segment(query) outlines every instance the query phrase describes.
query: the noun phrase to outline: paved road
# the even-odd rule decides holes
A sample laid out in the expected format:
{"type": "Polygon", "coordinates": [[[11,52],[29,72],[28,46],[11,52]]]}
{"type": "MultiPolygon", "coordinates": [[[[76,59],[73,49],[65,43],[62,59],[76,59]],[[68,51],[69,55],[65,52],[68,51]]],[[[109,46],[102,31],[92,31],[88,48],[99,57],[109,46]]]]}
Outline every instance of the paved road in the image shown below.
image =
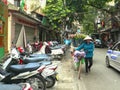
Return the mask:
{"type": "Polygon", "coordinates": [[[59,74],[59,81],[57,81],[56,85],[52,88],[46,90],[85,90],[84,84],[81,79],[80,81],[78,78],[78,76],[77,71],[74,70],[73,65],[72,58],[69,51],[67,51],[66,55],[61,61],[57,61],[54,63],[58,63],[58,69],[57,70],[59,74]]]}
{"type": "Polygon", "coordinates": [[[85,73],[85,69],[83,64],[82,67],[82,71],[81,78],[79,81],[77,71],[74,71],[73,67],[72,58],[70,55],[70,52],[67,52],[67,54],[63,59],[62,61],[56,61],[56,64],[57,62],[59,66],[58,68],[59,76],[59,80],[53,88],[49,89],[46,90],[120,90],[120,84],[119,80],[120,82],[120,77],[119,72],[111,68],[110,69],[105,66],[105,58],[106,50],[108,49],[105,49],[95,48],[94,56],[94,60],[92,69],[90,73],[88,74],[85,73]]]}
{"type": "Polygon", "coordinates": [[[85,85],[86,90],[120,90],[120,73],[114,69],[112,68],[107,68],[105,64],[105,58],[106,50],[108,49],[104,49],[96,48],[94,54],[95,52],[94,59],[94,64],[92,68],[92,71],[87,75],[82,75],[84,85],[85,85]]]}

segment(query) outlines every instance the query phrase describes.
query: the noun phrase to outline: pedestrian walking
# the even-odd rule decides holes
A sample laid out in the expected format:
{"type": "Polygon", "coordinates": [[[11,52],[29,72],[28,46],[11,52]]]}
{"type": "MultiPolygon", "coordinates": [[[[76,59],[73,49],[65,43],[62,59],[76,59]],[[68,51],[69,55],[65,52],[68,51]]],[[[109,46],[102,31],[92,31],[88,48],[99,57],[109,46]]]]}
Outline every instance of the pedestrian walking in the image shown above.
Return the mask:
{"type": "Polygon", "coordinates": [[[85,56],[85,68],[87,74],[89,70],[90,72],[91,67],[93,64],[93,57],[94,47],[94,43],[92,42],[92,38],[90,36],[86,36],[84,39],[84,42],[76,48],[76,50],[80,50],[79,51],[83,49],[86,55],[85,56]]]}
{"type": "Polygon", "coordinates": [[[71,39],[67,37],[64,41],[65,44],[67,48],[69,48],[71,44],[71,39]]]}

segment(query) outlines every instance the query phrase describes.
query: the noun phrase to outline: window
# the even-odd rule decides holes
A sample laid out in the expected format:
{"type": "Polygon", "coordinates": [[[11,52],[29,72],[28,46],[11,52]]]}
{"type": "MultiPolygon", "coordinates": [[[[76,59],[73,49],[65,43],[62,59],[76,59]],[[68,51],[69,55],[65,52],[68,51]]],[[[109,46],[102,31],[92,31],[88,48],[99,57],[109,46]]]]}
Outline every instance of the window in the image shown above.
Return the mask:
{"type": "Polygon", "coordinates": [[[20,0],[14,0],[14,5],[18,7],[20,7],[20,0]]]}
{"type": "Polygon", "coordinates": [[[119,44],[115,46],[114,50],[119,51],[120,51],[120,42],[119,44]]]}

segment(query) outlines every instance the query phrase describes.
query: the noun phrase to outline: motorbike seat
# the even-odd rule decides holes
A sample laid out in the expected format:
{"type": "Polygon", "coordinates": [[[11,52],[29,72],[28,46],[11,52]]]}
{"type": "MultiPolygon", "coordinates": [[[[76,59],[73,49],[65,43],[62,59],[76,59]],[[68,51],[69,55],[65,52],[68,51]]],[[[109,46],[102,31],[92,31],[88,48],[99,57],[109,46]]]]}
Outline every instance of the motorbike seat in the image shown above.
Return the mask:
{"type": "Polygon", "coordinates": [[[46,54],[32,54],[28,56],[32,57],[48,57],[48,55],[46,54]]]}
{"type": "Polygon", "coordinates": [[[39,62],[47,59],[39,57],[38,57],[34,57],[32,58],[28,58],[24,59],[25,64],[26,63],[37,62],[39,62]]]}
{"type": "Polygon", "coordinates": [[[51,65],[53,63],[50,61],[42,61],[37,63],[40,63],[42,65],[48,66],[46,65],[51,65]]]}
{"type": "Polygon", "coordinates": [[[12,65],[10,66],[10,70],[12,70],[14,72],[19,73],[28,71],[32,71],[38,69],[39,68],[41,64],[37,63],[27,63],[29,64],[16,65],[12,65]]]}

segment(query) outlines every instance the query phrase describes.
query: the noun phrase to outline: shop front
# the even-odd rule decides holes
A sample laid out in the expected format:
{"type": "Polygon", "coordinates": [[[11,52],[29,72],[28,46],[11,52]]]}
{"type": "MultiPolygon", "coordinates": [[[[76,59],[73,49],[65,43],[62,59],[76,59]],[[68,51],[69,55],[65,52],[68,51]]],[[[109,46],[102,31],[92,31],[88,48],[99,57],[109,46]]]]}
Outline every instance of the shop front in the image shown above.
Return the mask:
{"type": "Polygon", "coordinates": [[[35,36],[37,41],[39,38],[39,30],[37,26],[40,22],[31,17],[30,16],[20,12],[21,11],[9,10],[9,12],[11,16],[12,19],[10,20],[11,22],[11,28],[9,28],[11,32],[11,40],[10,45],[12,41],[13,42],[15,43],[17,47],[21,46],[25,47],[27,43],[28,42],[32,43],[34,42],[34,38],[35,36]]]}

